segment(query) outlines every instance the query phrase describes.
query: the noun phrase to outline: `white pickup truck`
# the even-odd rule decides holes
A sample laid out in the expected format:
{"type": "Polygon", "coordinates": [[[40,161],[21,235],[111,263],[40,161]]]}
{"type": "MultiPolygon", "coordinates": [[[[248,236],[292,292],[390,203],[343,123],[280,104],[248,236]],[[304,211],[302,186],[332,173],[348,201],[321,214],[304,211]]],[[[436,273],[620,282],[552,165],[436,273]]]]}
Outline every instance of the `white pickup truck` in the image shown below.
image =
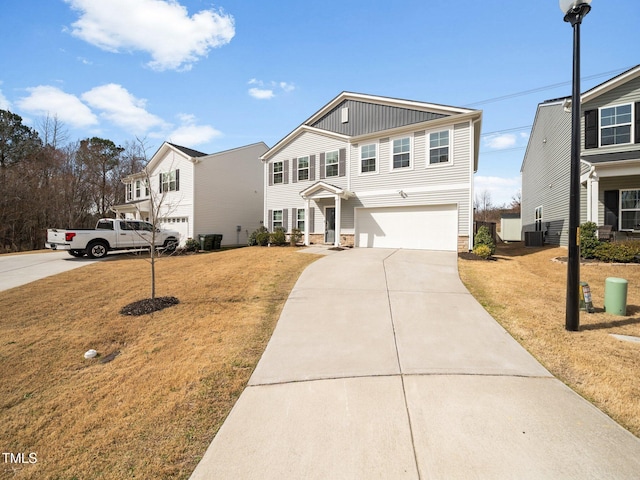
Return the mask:
{"type": "MultiPolygon", "coordinates": [[[[55,250],[67,250],[73,257],[80,257],[86,254],[91,258],[104,258],[110,250],[142,249],[151,247],[153,234],[153,227],[151,223],[139,220],[111,219],[99,219],[95,229],[48,229],[45,247],[55,250]]],[[[180,235],[177,231],[161,230],[156,230],[153,243],[156,248],[163,248],[167,250],[174,250],[179,242],[180,235]]]]}

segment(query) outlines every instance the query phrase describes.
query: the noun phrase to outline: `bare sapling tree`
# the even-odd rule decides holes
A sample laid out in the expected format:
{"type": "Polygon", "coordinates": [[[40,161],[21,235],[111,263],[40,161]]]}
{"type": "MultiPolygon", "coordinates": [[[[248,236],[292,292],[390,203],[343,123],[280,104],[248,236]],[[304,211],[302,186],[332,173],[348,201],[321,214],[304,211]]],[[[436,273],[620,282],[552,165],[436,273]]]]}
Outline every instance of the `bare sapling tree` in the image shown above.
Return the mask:
{"type": "Polygon", "coordinates": [[[179,243],[179,235],[167,234],[160,228],[164,218],[172,214],[176,210],[176,205],[170,202],[168,194],[172,189],[162,187],[164,173],[153,174],[148,161],[146,153],[147,149],[146,140],[137,138],[136,145],[128,145],[143,161],[145,165],[141,172],[128,176],[136,186],[145,192],[145,200],[140,202],[135,205],[137,216],[148,223],[139,225],[140,230],[135,230],[135,234],[144,241],[149,252],[147,260],[150,265],[151,304],[143,307],[139,314],[148,313],[176,303],[177,299],[173,297],[163,297],[156,299],[156,263],[159,258],[175,253],[179,243]]]}

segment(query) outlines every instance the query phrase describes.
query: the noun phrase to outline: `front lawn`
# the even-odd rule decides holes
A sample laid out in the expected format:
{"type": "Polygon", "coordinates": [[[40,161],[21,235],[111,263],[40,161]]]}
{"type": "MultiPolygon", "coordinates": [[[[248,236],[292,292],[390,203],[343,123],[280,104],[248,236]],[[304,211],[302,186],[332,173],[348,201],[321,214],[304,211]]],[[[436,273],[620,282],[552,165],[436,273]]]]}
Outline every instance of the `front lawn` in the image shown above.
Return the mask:
{"type": "Polygon", "coordinates": [[[640,343],[622,342],[609,334],[640,337],[640,265],[600,264],[589,263],[581,266],[581,280],[589,283],[596,312],[592,314],[580,312],[580,332],[565,331],[566,278],[567,274],[567,263],[552,262],[553,258],[567,256],[566,248],[528,248],[518,244],[498,246],[496,254],[497,261],[474,261],[461,258],[458,263],[461,278],[469,290],[496,320],[507,330],[553,374],[637,436],[640,435],[640,343]],[[627,316],[621,317],[605,313],[603,303],[606,277],[619,277],[629,280],[627,316]]]}
{"type": "Polygon", "coordinates": [[[150,315],[126,316],[118,313],[123,306],[149,296],[149,264],[142,258],[124,256],[94,264],[0,293],[0,364],[3,372],[0,387],[0,451],[25,454],[25,463],[0,463],[0,478],[79,479],[165,479],[188,478],[246,384],[269,339],[285,300],[299,275],[317,256],[298,253],[297,249],[253,247],[206,254],[163,258],[157,262],[157,296],[176,296],[181,303],[150,315]],[[97,350],[99,357],[88,360],[82,356],[89,349],[97,350]]]}

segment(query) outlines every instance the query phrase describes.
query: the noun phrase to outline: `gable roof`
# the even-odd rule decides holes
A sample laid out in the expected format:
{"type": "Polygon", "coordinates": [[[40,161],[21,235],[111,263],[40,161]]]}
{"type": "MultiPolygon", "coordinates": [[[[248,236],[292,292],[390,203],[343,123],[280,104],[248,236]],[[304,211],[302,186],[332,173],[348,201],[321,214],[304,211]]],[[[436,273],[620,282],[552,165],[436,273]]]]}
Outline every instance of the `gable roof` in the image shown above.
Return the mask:
{"type": "MultiPolygon", "coordinates": [[[[386,97],[349,92],[344,91],[315,113],[298,127],[278,142],[261,157],[264,162],[273,156],[304,132],[310,132],[347,141],[377,135],[381,132],[390,133],[411,126],[418,128],[440,121],[447,122],[450,116],[461,116],[467,119],[476,118],[480,120],[482,111],[478,110],[386,97]],[[353,114],[352,109],[360,113],[356,118],[356,128],[343,125],[349,123],[353,114]],[[346,122],[340,121],[341,110],[345,107],[349,109],[346,122]]],[[[475,164],[477,169],[477,154],[475,164]]]]}
{"type": "MultiPolygon", "coordinates": [[[[581,94],[581,103],[583,104],[596,98],[630,81],[640,77],[640,64],[639,64],[616,76],[586,91],[581,94]]],[[[563,97],[563,98],[567,107],[571,107],[572,100],[572,96],[563,97]]],[[[555,100],[550,100],[541,103],[553,102],[555,100]]]]}
{"type": "Polygon", "coordinates": [[[204,153],[193,149],[178,145],[168,142],[166,142],[167,144],[184,153],[190,157],[194,158],[204,156],[208,155],[204,153]]]}

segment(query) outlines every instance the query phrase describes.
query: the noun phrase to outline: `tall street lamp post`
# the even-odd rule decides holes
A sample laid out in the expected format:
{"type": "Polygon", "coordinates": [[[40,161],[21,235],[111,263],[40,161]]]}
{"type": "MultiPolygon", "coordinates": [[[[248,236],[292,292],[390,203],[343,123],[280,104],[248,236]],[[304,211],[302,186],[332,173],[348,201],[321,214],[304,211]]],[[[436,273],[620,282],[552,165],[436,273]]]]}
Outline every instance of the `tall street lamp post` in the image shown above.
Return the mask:
{"type": "Polygon", "coordinates": [[[564,21],[572,24],[573,30],[573,66],[572,117],[570,175],[570,198],[567,281],[566,316],[565,328],[569,331],[577,331],[579,327],[579,283],[580,257],[579,246],[580,202],[580,127],[581,109],[580,86],[580,26],[583,18],[589,13],[591,0],[559,0],[560,8],[565,15],[564,21]]]}

